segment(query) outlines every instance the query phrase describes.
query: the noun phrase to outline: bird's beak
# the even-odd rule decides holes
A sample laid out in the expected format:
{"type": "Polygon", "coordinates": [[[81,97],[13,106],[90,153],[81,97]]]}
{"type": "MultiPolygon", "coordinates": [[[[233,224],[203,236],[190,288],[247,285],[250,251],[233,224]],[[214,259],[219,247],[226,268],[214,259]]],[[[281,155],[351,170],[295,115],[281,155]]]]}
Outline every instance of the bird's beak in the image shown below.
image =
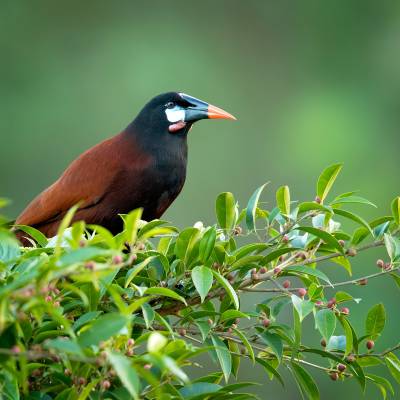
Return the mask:
{"type": "Polygon", "coordinates": [[[201,119],[227,119],[236,120],[236,118],[231,114],[222,109],[219,108],[208,103],[183,93],[179,93],[181,97],[191,105],[185,108],[185,115],[184,122],[194,122],[201,119]]]}

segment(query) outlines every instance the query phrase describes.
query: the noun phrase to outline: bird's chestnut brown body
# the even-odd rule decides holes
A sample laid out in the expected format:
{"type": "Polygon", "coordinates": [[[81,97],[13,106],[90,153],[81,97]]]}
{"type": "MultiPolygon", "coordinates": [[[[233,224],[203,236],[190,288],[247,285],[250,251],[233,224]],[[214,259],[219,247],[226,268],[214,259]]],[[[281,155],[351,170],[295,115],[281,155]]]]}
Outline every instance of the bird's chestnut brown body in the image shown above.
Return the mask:
{"type": "MultiPolygon", "coordinates": [[[[133,122],[121,133],[100,143],[87,151],[72,162],[59,179],[34,199],[16,220],[16,224],[33,226],[49,237],[54,236],[64,215],[74,205],[80,202],[80,207],[74,216],[73,221],[82,220],[90,224],[102,225],[115,234],[122,230],[122,221],[120,215],[139,207],[143,207],[143,219],[148,220],[160,217],[181,191],[185,181],[187,160],[187,134],[193,122],[204,117],[185,121],[171,121],[171,113],[164,112],[166,105],[174,104],[175,112],[183,110],[192,114],[208,103],[200,102],[202,106],[193,106],[195,99],[179,93],[171,92],[156,97],[146,105],[133,122]]],[[[220,118],[229,118],[230,115],[214,107],[213,110],[218,110],[221,114],[220,118]]]]}

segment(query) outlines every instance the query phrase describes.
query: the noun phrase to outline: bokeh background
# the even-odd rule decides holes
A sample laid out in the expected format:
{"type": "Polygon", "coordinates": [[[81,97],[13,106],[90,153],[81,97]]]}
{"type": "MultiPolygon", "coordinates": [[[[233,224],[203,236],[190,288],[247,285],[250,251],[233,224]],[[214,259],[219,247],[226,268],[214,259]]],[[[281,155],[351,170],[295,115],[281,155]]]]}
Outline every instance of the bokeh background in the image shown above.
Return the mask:
{"type": "MultiPolygon", "coordinates": [[[[400,3],[396,1],[342,0],[331,2],[311,0],[299,1],[236,0],[214,1],[105,1],[1,0],[0,8],[0,194],[14,200],[6,213],[14,218],[33,196],[55,180],[71,160],[84,150],[124,128],[148,99],[161,92],[172,90],[183,91],[222,107],[236,115],[239,121],[201,121],[189,134],[190,151],[187,183],[181,195],[165,216],[181,227],[202,219],[205,223],[214,223],[214,198],[221,191],[233,191],[243,206],[256,187],[268,180],[272,182],[263,199],[272,202],[275,188],[283,184],[290,184],[293,199],[309,200],[314,198],[316,178],[324,166],[343,160],[345,168],[335,187],[336,194],[355,189],[378,205],[378,211],[361,206],[353,209],[369,218],[388,213],[391,199],[399,194],[400,3]]],[[[353,292],[364,300],[359,305],[351,305],[352,321],[361,334],[366,310],[378,301],[384,301],[390,315],[384,335],[377,346],[382,349],[399,341],[398,293],[393,282],[388,278],[369,282],[367,288],[355,288],[353,292]]],[[[264,385],[255,390],[262,398],[298,399],[300,395],[289,376],[285,391],[270,381],[260,369],[243,364],[242,379],[254,379],[264,385]]],[[[337,399],[339,395],[362,397],[355,382],[333,383],[324,374],[312,371],[321,386],[322,400],[337,399]]],[[[357,275],[375,272],[374,261],[379,252],[361,256],[353,265],[357,275]]],[[[338,280],[345,278],[344,271],[328,262],[325,271],[338,280]]],[[[309,319],[304,337],[311,343],[319,339],[309,319]]],[[[364,398],[377,399],[379,393],[372,387],[364,398]]],[[[247,297],[243,307],[251,308],[257,299],[247,297]]]]}

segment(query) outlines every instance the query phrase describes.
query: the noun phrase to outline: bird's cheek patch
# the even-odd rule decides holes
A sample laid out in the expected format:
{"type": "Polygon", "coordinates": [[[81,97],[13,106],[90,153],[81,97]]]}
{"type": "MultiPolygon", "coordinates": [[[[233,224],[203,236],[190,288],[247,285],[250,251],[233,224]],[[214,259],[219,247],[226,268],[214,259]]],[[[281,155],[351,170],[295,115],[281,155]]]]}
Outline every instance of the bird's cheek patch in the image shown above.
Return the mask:
{"type": "Polygon", "coordinates": [[[185,116],[185,112],[183,109],[176,107],[174,108],[165,110],[166,115],[169,122],[173,122],[174,123],[180,121],[184,121],[185,116]]]}
{"type": "Polygon", "coordinates": [[[186,126],[186,123],[182,121],[180,121],[176,123],[169,126],[169,132],[171,132],[173,133],[178,131],[182,129],[186,126]]]}

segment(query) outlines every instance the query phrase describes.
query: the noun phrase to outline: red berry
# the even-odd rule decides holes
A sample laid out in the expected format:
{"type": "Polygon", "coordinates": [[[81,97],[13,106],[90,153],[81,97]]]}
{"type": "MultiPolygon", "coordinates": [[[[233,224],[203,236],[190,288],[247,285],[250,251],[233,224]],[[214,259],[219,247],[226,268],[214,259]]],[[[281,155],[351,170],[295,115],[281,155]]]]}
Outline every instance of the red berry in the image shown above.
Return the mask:
{"type": "Polygon", "coordinates": [[[307,290],[304,288],[299,288],[298,291],[298,295],[301,297],[303,297],[307,294],[307,290]]]}
{"type": "Polygon", "coordinates": [[[45,301],[47,302],[51,302],[52,301],[52,297],[49,295],[45,297],[45,301]]]}
{"type": "Polygon", "coordinates": [[[345,241],[341,239],[342,240],[338,240],[338,242],[342,248],[343,247],[345,246],[345,241]]]}
{"type": "Polygon", "coordinates": [[[339,377],[337,372],[332,372],[330,373],[330,377],[333,381],[337,381],[339,377]]]}
{"type": "Polygon", "coordinates": [[[327,345],[327,343],[325,339],[322,339],[320,342],[320,343],[322,347],[326,347],[327,345]]]}
{"type": "Polygon", "coordinates": [[[320,300],[319,300],[315,302],[315,305],[319,307],[321,307],[323,304],[324,303],[320,300]]]}
{"type": "Polygon", "coordinates": [[[179,327],[178,332],[180,336],[185,336],[187,332],[186,333],[186,329],[182,328],[180,328],[179,327]]]}
{"type": "Polygon", "coordinates": [[[364,279],[360,279],[358,282],[359,285],[363,286],[367,285],[368,281],[368,279],[366,278],[362,278],[364,279]]]}
{"type": "Polygon", "coordinates": [[[284,243],[288,243],[289,241],[289,237],[286,235],[285,234],[282,238],[282,242],[284,243]]]}
{"type": "Polygon", "coordinates": [[[133,346],[135,342],[134,339],[130,338],[127,340],[127,345],[128,347],[132,347],[133,346]]]}
{"type": "Polygon", "coordinates": [[[351,363],[355,361],[355,356],[352,354],[351,354],[346,357],[346,361],[349,363],[351,363]]]}
{"type": "Polygon", "coordinates": [[[329,300],[327,304],[328,309],[329,308],[333,308],[336,304],[336,300],[337,299],[333,298],[329,300]]]}
{"type": "Polygon", "coordinates": [[[345,307],[344,306],[341,310],[341,313],[345,315],[349,315],[350,311],[349,308],[345,307]]]}
{"type": "Polygon", "coordinates": [[[151,369],[151,364],[145,364],[143,367],[144,369],[149,370],[151,369]]]}
{"type": "Polygon", "coordinates": [[[275,267],[273,271],[275,275],[276,274],[277,275],[281,273],[281,271],[282,271],[280,267],[275,267]]]}
{"type": "Polygon", "coordinates": [[[130,264],[134,263],[137,259],[138,258],[136,254],[134,253],[130,255],[129,258],[129,262],[130,264]]]}
{"type": "Polygon", "coordinates": [[[134,350],[132,349],[127,349],[125,354],[127,355],[125,356],[132,357],[134,354],[134,350]]]}
{"type": "Polygon", "coordinates": [[[265,267],[261,267],[259,271],[260,274],[265,274],[267,272],[267,268],[265,267]]]}
{"type": "Polygon", "coordinates": [[[78,380],[78,384],[81,385],[85,385],[86,383],[86,379],[83,377],[79,377],[78,380]]]}
{"type": "Polygon", "coordinates": [[[351,248],[347,250],[346,254],[351,257],[353,257],[357,255],[357,253],[356,249],[352,248],[351,248]]]}
{"type": "Polygon", "coordinates": [[[285,289],[287,289],[291,286],[291,282],[289,280],[285,280],[282,285],[285,289]]]}
{"type": "Polygon", "coordinates": [[[318,196],[315,197],[315,202],[319,204],[322,202],[321,198],[318,196]]]}
{"type": "Polygon", "coordinates": [[[89,261],[87,262],[86,262],[84,266],[86,268],[84,269],[93,270],[95,267],[95,263],[93,261],[89,261]]]}
{"type": "Polygon", "coordinates": [[[11,348],[11,352],[14,354],[19,354],[21,352],[21,348],[20,350],[19,346],[16,345],[11,348]]]}
{"type": "Polygon", "coordinates": [[[337,368],[340,372],[344,372],[346,368],[347,367],[343,364],[339,363],[337,366],[337,368]]]}
{"type": "Polygon", "coordinates": [[[114,263],[112,264],[119,264],[123,262],[123,259],[121,255],[115,255],[113,258],[112,262],[114,263]]]}
{"type": "Polygon", "coordinates": [[[271,322],[268,318],[264,318],[266,319],[263,319],[262,323],[265,328],[266,326],[266,328],[270,326],[270,322],[271,322]]]}
{"type": "Polygon", "coordinates": [[[111,387],[111,385],[110,381],[106,380],[105,380],[101,383],[102,389],[107,390],[111,387]]]}
{"type": "Polygon", "coordinates": [[[392,268],[392,264],[390,263],[386,263],[384,266],[384,270],[388,271],[389,270],[392,268]]]}
{"type": "Polygon", "coordinates": [[[370,340],[369,339],[366,343],[366,346],[368,350],[374,349],[373,348],[375,344],[374,341],[370,340]]]}
{"type": "Polygon", "coordinates": [[[376,265],[380,268],[384,268],[385,264],[385,262],[381,259],[379,259],[376,261],[376,265]]]}

